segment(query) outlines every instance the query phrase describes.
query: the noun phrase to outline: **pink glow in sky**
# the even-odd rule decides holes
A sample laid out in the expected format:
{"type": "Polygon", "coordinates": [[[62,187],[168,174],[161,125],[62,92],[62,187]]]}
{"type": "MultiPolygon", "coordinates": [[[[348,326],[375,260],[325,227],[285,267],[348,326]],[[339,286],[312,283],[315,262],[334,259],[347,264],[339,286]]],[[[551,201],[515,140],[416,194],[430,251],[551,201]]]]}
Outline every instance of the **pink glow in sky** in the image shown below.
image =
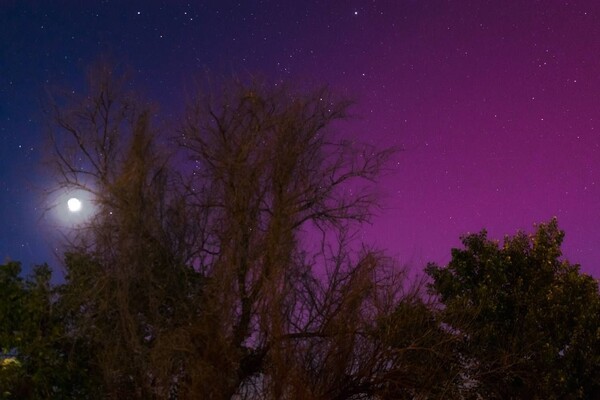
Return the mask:
{"type": "Polygon", "coordinates": [[[491,237],[500,238],[519,229],[532,230],[533,224],[556,216],[566,233],[565,256],[599,278],[600,274],[600,3],[596,1],[407,1],[285,1],[131,2],[10,2],[0,8],[0,39],[2,46],[0,89],[0,169],[0,214],[6,225],[0,234],[0,256],[40,263],[48,251],[37,231],[35,201],[23,182],[35,180],[33,166],[39,159],[43,125],[35,99],[43,85],[81,81],[85,66],[102,52],[110,52],[138,69],[135,84],[162,104],[163,113],[177,115],[192,77],[208,71],[219,74],[257,72],[275,81],[280,79],[326,85],[357,100],[353,118],[344,126],[345,134],[376,145],[402,147],[380,187],[384,206],[372,225],[361,230],[365,240],[387,249],[404,263],[420,269],[427,261],[448,262],[451,247],[459,245],[459,235],[487,228],[491,237]]]}

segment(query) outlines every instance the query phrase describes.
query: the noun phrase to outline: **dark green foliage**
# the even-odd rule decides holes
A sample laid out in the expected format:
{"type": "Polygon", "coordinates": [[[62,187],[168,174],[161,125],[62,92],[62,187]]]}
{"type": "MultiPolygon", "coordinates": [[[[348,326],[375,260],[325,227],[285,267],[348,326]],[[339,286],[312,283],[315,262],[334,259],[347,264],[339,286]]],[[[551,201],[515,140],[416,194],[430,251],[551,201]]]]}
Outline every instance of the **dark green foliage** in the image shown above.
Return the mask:
{"type": "Polygon", "coordinates": [[[432,264],[426,269],[433,281],[431,288],[443,305],[443,320],[461,339],[460,350],[468,383],[486,398],[538,398],[542,399],[595,398],[600,392],[600,300],[597,282],[591,277],[580,273],[579,267],[562,260],[560,246],[565,235],[558,227],[555,219],[547,224],[541,224],[533,235],[520,234],[506,238],[503,245],[488,239],[485,232],[463,237],[464,249],[453,249],[451,262],[444,269],[432,264]]]}
{"type": "Polygon", "coordinates": [[[600,355],[600,300],[596,280],[579,272],[579,267],[561,260],[560,246],[563,236],[555,221],[539,226],[534,235],[519,234],[506,238],[503,244],[488,239],[485,232],[463,237],[464,249],[454,249],[448,267],[428,266],[430,288],[441,304],[426,303],[417,291],[386,302],[385,287],[366,279],[375,264],[364,263],[349,280],[341,279],[329,296],[345,296],[321,326],[285,333],[273,343],[283,361],[269,358],[269,348],[239,347],[236,353],[221,332],[229,327],[209,294],[204,293],[212,284],[191,268],[170,268],[170,277],[158,271],[128,279],[128,300],[118,297],[124,283],[117,275],[106,275],[102,263],[89,255],[70,253],[66,256],[67,275],[65,284],[52,287],[48,266],[37,266],[29,277],[22,278],[20,265],[13,262],[0,266],[0,339],[2,362],[0,369],[0,399],[77,399],[149,397],[154,398],[195,398],[199,392],[214,398],[229,398],[227,387],[196,383],[191,389],[184,386],[218,368],[228,372],[231,367],[249,377],[236,389],[244,398],[264,398],[274,384],[289,398],[358,399],[472,398],[591,399],[598,398],[600,355]],[[127,326],[133,328],[130,339],[117,332],[127,326]],[[126,311],[132,325],[119,326],[126,311]],[[118,379],[107,380],[107,365],[118,379]],[[274,362],[283,362],[287,373],[283,373],[274,362]],[[171,386],[157,383],[171,376],[171,386]],[[279,382],[259,382],[279,375],[279,382]]]}
{"type": "Polygon", "coordinates": [[[1,359],[4,365],[0,369],[0,390],[1,398],[12,399],[40,399],[89,398],[95,377],[86,354],[69,332],[69,325],[61,305],[57,300],[57,289],[52,287],[50,283],[51,271],[47,265],[36,266],[31,276],[24,279],[19,275],[21,270],[20,265],[14,261],[0,266],[0,335],[1,359]]]}

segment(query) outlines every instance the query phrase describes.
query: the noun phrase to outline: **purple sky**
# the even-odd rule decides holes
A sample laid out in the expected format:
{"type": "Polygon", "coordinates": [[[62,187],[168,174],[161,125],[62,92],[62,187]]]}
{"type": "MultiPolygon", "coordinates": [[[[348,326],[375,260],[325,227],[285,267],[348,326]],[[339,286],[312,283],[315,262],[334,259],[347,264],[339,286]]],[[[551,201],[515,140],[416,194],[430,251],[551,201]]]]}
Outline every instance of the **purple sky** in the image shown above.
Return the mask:
{"type": "Polygon", "coordinates": [[[80,86],[85,67],[101,53],[110,53],[137,69],[136,86],[160,103],[165,114],[177,116],[194,78],[203,74],[257,73],[270,78],[329,85],[335,90],[356,99],[355,117],[343,126],[345,134],[373,144],[403,147],[380,186],[385,206],[376,220],[362,231],[365,240],[387,249],[404,263],[420,269],[427,261],[448,262],[451,247],[458,246],[460,234],[486,229],[497,239],[556,216],[567,234],[564,249],[567,258],[582,265],[583,270],[600,277],[600,17],[600,1],[429,1],[425,0],[273,1],[39,1],[4,1],[0,7],[0,207],[0,256],[24,261],[26,265],[47,260],[55,264],[47,239],[49,230],[39,218],[39,194],[31,187],[47,185],[38,166],[45,129],[38,102],[45,84],[80,86]]]}

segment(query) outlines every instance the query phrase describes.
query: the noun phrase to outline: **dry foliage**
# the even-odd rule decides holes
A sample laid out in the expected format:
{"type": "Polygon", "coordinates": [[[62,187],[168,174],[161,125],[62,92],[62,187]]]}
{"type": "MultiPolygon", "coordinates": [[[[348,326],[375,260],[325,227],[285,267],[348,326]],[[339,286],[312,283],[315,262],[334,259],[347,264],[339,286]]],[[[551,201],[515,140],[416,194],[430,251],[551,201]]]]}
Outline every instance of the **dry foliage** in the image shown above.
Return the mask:
{"type": "Polygon", "coordinates": [[[157,132],[152,132],[150,111],[123,90],[125,82],[113,77],[111,70],[101,66],[90,74],[90,94],[77,101],[53,107],[55,163],[60,189],[75,187],[93,192],[98,212],[72,244],[66,262],[68,275],[62,300],[72,309],[72,334],[88,340],[104,383],[102,396],[113,398],[209,398],[336,399],[441,397],[453,371],[431,370],[424,363],[447,361],[449,336],[440,330],[417,290],[408,290],[402,271],[380,253],[350,243],[353,224],[367,221],[375,204],[373,193],[363,184],[374,181],[392,152],[335,138],[330,127],[347,116],[349,102],[335,99],[326,88],[301,95],[285,88],[237,82],[223,87],[218,96],[200,96],[190,105],[177,137],[178,150],[191,162],[175,164],[157,148],[157,132]],[[311,253],[304,244],[320,242],[311,253]]]}

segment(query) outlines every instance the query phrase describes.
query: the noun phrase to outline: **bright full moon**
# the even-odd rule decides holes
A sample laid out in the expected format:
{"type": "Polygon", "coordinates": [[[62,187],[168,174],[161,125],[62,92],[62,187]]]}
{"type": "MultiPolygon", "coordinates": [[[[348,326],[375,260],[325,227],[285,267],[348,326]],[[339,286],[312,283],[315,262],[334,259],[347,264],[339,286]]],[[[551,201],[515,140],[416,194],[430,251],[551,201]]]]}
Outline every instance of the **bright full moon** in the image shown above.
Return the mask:
{"type": "Polygon", "coordinates": [[[76,198],[70,198],[67,202],[67,204],[69,211],[74,213],[80,211],[82,207],[82,204],[80,200],[76,198]]]}

